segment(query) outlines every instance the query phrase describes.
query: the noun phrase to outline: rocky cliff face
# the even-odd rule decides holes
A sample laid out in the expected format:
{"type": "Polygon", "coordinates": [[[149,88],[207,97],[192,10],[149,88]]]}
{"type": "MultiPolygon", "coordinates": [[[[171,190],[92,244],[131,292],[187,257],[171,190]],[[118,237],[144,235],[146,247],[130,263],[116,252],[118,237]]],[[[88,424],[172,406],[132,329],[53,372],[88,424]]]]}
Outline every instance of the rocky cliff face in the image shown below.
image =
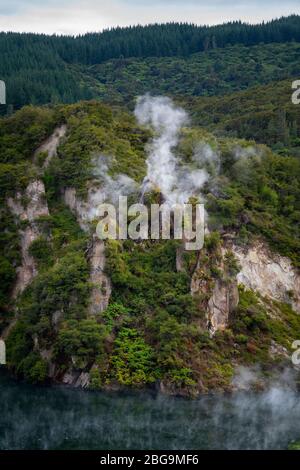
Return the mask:
{"type": "Polygon", "coordinates": [[[88,230],[88,213],[89,207],[88,202],[81,201],[77,196],[75,188],[66,188],[64,192],[63,197],[65,203],[76,217],[77,220],[81,228],[86,231],[88,230]]]}
{"type": "Polygon", "coordinates": [[[239,301],[239,295],[237,285],[234,281],[227,283],[217,280],[215,284],[211,298],[209,299],[207,311],[208,327],[209,331],[213,334],[217,331],[226,329],[228,322],[230,314],[237,306],[239,301]]]}
{"type": "MultiPolygon", "coordinates": [[[[11,211],[18,219],[27,223],[26,227],[20,231],[22,259],[22,265],[17,270],[17,279],[13,294],[14,297],[21,293],[37,273],[37,269],[33,258],[29,253],[29,248],[32,242],[38,238],[41,234],[38,226],[36,222],[40,217],[49,215],[48,204],[47,206],[44,183],[38,178],[37,180],[30,182],[23,195],[18,192],[14,198],[7,199],[7,204],[11,211]]],[[[41,152],[46,152],[47,156],[43,165],[44,169],[49,164],[51,159],[56,155],[58,146],[67,129],[65,125],[61,125],[55,129],[53,133],[36,151],[33,157],[34,161],[41,152]]]]}
{"type": "Polygon", "coordinates": [[[92,291],[89,310],[92,315],[95,315],[103,311],[107,308],[109,301],[111,293],[111,283],[109,277],[104,273],[105,261],[105,246],[103,241],[94,236],[92,241],[92,245],[90,251],[90,267],[91,265],[90,281],[93,286],[92,291]]]}
{"type": "MultiPolygon", "coordinates": [[[[223,259],[228,249],[234,254],[239,266],[239,271],[236,278],[224,281],[220,279],[214,280],[207,278],[205,274],[205,268],[199,263],[192,278],[191,287],[192,296],[200,294],[206,296],[206,301],[205,306],[208,330],[213,334],[219,330],[223,330],[227,327],[230,314],[236,307],[239,301],[238,284],[244,285],[247,288],[258,292],[264,297],[286,303],[290,303],[292,307],[296,312],[300,313],[300,275],[294,267],[289,259],[272,252],[266,243],[261,240],[253,242],[250,246],[239,246],[229,237],[224,243],[222,250],[222,255],[223,259]]],[[[222,272],[224,268],[223,261],[221,260],[218,266],[222,272]]]]}
{"type": "Polygon", "coordinates": [[[238,283],[242,284],[249,289],[257,291],[263,296],[268,297],[283,302],[290,303],[295,311],[300,313],[300,276],[289,259],[273,253],[263,241],[258,241],[247,247],[238,247],[235,243],[231,243],[231,248],[237,259],[241,269],[237,276],[238,283]]]}
{"type": "Polygon", "coordinates": [[[226,329],[229,321],[229,316],[237,306],[239,301],[238,285],[235,276],[231,276],[227,274],[224,259],[226,252],[225,250],[223,254],[220,250],[217,254],[215,261],[215,267],[219,272],[219,277],[213,278],[209,273],[209,268],[204,262],[203,265],[201,255],[198,259],[197,266],[191,280],[191,291],[192,295],[199,295],[201,300],[200,308],[206,312],[206,326],[211,335],[214,335],[217,331],[226,329]]]}
{"type": "Polygon", "coordinates": [[[16,194],[15,198],[9,198],[7,203],[12,213],[22,221],[27,222],[25,228],[20,230],[22,265],[17,268],[17,280],[14,288],[13,295],[15,297],[22,292],[25,288],[32,280],[37,273],[37,270],[35,262],[33,258],[29,253],[29,248],[33,241],[37,239],[41,234],[36,221],[39,217],[49,215],[48,206],[46,200],[44,183],[40,180],[35,180],[28,185],[24,194],[18,193],[16,194]]]}
{"type": "Polygon", "coordinates": [[[35,180],[30,183],[27,187],[24,194],[18,193],[16,194],[15,198],[9,198],[7,202],[8,206],[14,215],[18,217],[22,221],[34,222],[34,220],[40,217],[45,215],[49,215],[48,209],[45,196],[45,190],[44,183],[40,180],[35,180]]]}
{"type": "Polygon", "coordinates": [[[97,209],[99,205],[105,200],[105,196],[98,187],[90,187],[87,196],[86,201],[81,199],[77,196],[75,188],[66,188],[64,192],[63,197],[65,203],[76,216],[78,222],[81,228],[85,231],[89,231],[89,224],[97,215],[97,209]]]}
{"type": "MultiPolygon", "coordinates": [[[[90,275],[90,281],[93,285],[89,310],[92,315],[102,312],[108,305],[111,293],[111,282],[104,272],[105,264],[105,247],[104,242],[99,239],[96,235],[93,234],[89,254],[89,258],[91,270],[90,275]]],[[[64,193],[64,199],[65,203],[75,215],[79,224],[84,231],[90,231],[89,223],[96,215],[96,211],[98,204],[100,204],[101,195],[98,190],[95,192],[94,188],[90,188],[88,192],[87,201],[82,200],[77,197],[75,188],[67,188],[64,193]],[[97,201],[95,198],[95,194],[97,194],[97,201]]]]}
{"type": "Polygon", "coordinates": [[[57,149],[59,144],[61,140],[65,135],[67,130],[67,126],[63,124],[63,125],[59,126],[55,129],[53,133],[36,151],[34,155],[34,159],[35,159],[39,156],[38,155],[45,152],[47,155],[45,160],[43,164],[43,168],[46,168],[49,164],[52,158],[57,155],[57,149]]]}

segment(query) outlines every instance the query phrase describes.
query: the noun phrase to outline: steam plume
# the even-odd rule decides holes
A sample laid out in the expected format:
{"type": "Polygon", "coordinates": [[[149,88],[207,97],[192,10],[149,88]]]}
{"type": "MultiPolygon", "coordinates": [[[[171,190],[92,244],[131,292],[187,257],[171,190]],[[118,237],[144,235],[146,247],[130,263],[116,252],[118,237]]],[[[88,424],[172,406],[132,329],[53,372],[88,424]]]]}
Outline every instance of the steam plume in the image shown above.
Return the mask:
{"type": "Polygon", "coordinates": [[[160,190],[167,202],[171,204],[187,202],[189,197],[200,190],[209,177],[207,171],[203,168],[197,169],[193,171],[182,165],[174,153],[174,149],[178,143],[182,127],[188,123],[188,117],[186,113],[183,109],[176,107],[170,99],[166,97],[151,97],[149,94],[138,98],[135,110],[135,115],[138,121],[142,125],[151,125],[155,132],[155,135],[148,149],[147,168],[147,175],[144,181],[144,189],[156,188],[160,190]]]}

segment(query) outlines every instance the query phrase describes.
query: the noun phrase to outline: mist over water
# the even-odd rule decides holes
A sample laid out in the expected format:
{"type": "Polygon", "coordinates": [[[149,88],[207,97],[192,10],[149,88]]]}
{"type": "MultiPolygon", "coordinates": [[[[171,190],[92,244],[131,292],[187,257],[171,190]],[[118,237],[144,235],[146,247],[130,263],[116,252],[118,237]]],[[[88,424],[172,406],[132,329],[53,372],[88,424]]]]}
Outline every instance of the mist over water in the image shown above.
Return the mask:
{"type": "Polygon", "coordinates": [[[166,449],[170,450],[191,449],[286,449],[291,441],[300,439],[300,395],[295,390],[284,385],[274,385],[262,393],[238,392],[230,396],[218,395],[204,396],[196,400],[188,400],[141,392],[114,394],[99,392],[88,392],[61,387],[35,387],[15,382],[1,372],[0,381],[0,401],[1,405],[0,426],[0,449],[97,449],[101,450],[128,449],[166,449]]]}

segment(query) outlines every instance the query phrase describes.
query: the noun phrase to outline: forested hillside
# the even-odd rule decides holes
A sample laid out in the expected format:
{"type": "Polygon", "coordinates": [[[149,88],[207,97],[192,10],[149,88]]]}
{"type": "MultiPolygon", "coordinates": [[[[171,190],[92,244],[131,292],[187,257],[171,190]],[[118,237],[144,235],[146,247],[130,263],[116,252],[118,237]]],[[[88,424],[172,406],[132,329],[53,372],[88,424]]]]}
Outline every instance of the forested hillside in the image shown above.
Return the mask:
{"type": "Polygon", "coordinates": [[[0,123],[0,337],[6,341],[8,369],[18,376],[34,383],[56,382],[95,389],[154,386],[167,393],[193,396],[212,390],[231,390],[236,367],[258,365],[263,381],[290,361],[293,343],[300,329],[300,152],[300,107],[291,103],[291,82],[300,77],[300,16],[292,16],[256,26],[235,23],[209,27],[180,24],[140,26],[72,37],[8,33],[0,33],[0,78],[6,80],[9,108],[2,107],[0,123]],[[99,204],[104,201],[118,204],[118,195],[128,195],[130,203],[143,202],[147,208],[178,196],[194,204],[202,201],[205,205],[207,230],[203,250],[187,251],[182,240],[100,240],[95,233],[99,204]]]}
{"type": "Polygon", "coordinates": [[[51,36],[32,34],[0,33],[0,77],[7,82],[7,102],[17,107],[31,103],[37,104],[63,102],[74,102],[80,99],[101,98],[115,102],[123,102],[132,99],[132,88],[141,93],[146,89],[158,93],[200,95],[222,94],[255,85],[268,82],[273,79],[282,79],[299,74],[299,61],[300,21],[299,16],[291,16],[260,25],[249,25],[238,22],[210,27],[203,27],[186,24],[151,25],[144,27],[117,28],[107,31],[75,37],[51,36]]]}
{"type": "MultiPolygon", "coordinates": [[[[121,59],[109,61],[89,68],[85,70],[86,74],[95,79],[97,84],[97,94],[106,101],[121,104],[125,102],[132,106],[134,98],[138,95],[148,92],[154,94],[166,94],[170,96],[208,96],[223,95],[251,87],[300,75],[300,43],[289,43],[279,44],[275,44],[246,47],[241,45],[229,46],[223,49],[216,49],[192,55],[188,57],[135,59],[121,59]]],[[[274,85],[274,97],[278,93],[274,85]]]]}
{"type": "MultiPolygon", "coordinates": [[[[213,389],[229,389],[235,365],[261,363],[267,374],[282,361],[281,350],[288,351],[299,330],[299,316],[292,308],[299,293],[288,286],[277,285],[275,295],[281,294],[277,301],[241,286],[238,291],[236,276],[241,268],[232,250],[240,256],[250,243],[260,256],[267,256],[259,244],[269,243],[267,266],[273,266],[273,250],[277,255],[274,271],[293,273],[300,263],[299,228],[300,168],[298,159],[273,154],[267,147],[232,138],[218,138],[198,127],[187,127],[181,130],[177,153],[192,173],[195,169],[195,155],[211,155],[206,167],[212,180],[202,188],[209,217],[210,235],[206,237],[204,249],[199,252],[182,252],[180,242],[175,240],[148,240],[141,242],[112,240],[106,243],[104,258],[102,242],[95,240],[93,218],[85,219],[93,208],[93,196],[97,190],[113,198],[120,186],[118,182],[128,178],[136,187],[130,198],[137,201],[140,196],[139,186],[146,172],[145,158],[152,133],[137,123],[133,115],[97,102],[84,102],[79,104],[49,108],[26,107],[0,122],[1,172],[1,294],[0,331],[7,340],[8,367],[17,375],[35,383],[52,380],[92,388],[141,387],[161,383],[162,390],[191,396],[213,389]],[[225,312],[226,328],[219,324],[213,338],[209,332],[210,298],[216,303],[219,295],[231,298],[229,310],[225,312]],[[55,152],[36,151],[54,129],[66,125],[66,133],[55,152]],[[95,160],[95,155],[106,155],[106,162],[95,160]],[[288,256],[294,267],[286,262],[280,255],[288,256]],[[228,233],[235,245],[228,245],[228,233]],[[273,355],[274,343],[280,352],[273,355]],[[216,167],[214,158],[220,159],[216,167]],[[106,260],[103,272],[102,259],[106,260]]],[[[144,204],[160,200],[159,191],[145,194],[144,204]]]]}
{"type": "Polygon", "coordinates": [[[240,137],[254,140],[261,143],[265,143],[281,154],[300,156],[299,146],[300,142],[300,107],[293,104],[291,100],[291,79],[280,81],[273,81],[266,85],[252,87],[244,91],[226,94],[225,96],[197,97],[178,97],[178,102],[188,106],[194,123],[218,134],[240,137]]]}

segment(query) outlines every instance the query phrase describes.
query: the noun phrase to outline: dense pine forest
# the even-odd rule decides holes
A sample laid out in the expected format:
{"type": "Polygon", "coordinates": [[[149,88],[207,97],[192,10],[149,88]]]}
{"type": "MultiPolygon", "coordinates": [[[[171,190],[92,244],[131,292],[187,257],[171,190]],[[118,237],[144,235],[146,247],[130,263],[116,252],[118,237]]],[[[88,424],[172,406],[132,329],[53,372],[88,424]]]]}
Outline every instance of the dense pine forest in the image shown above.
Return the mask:
{"type": "Polygon", "coordinates": [[[169,24],[115,28],[99,33],[94,33],[75,37],[33,34],[0,33],[0,78],[7,82],[7,102],[18,108],[25,104],[39,104],[63,102],[68,103],[81,99],[104,98],[115,101],[125,100],[132,97],[126,79],[131,77],[131,71],[136,75],[136,81],[141,81],[140,89],[144,79],[150,82],[150,90],[155,83],[158,92],[172,94],[205,95],[218,94],[243,89],[252,84],[266,83],[272,79],[282,79],[299,74],[299,50],[296,43],[300,41],[300,17],[295,15],[258,25],[252,25],[235,22],[212,27],[173,23],[169,24]],[[174,90],[174,81],[178,82],[179,77],[179,83],[174,90]],[[267,55],[269,59],[263,67],[267,55]]]}

